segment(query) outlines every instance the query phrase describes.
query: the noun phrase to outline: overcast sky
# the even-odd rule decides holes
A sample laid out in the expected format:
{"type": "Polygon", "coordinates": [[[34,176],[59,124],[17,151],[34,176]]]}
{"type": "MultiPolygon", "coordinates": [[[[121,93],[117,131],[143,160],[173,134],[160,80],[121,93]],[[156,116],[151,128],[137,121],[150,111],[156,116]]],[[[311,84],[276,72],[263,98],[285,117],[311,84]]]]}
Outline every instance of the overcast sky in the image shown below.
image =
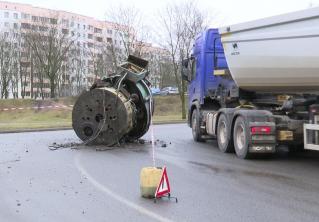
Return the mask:
{"type": "MultiPolygon", "coordinates": [[[[319,6],[319,0],[196,0],[198,6],[209,12],[210,10],[214,13],[218,12],[218,19],[210,27],[215,27],[242,22],[265,17],[298,10],[309,8],[310,5],[319,6]]],[[[144,11],[149,21],[152,20],[160,8],[173,1],[180,2],[181,0],[134,0],[17,0],[12,2],[28,3],[36,6],[54,9],[64,10],[90,16],[99,19],[105,19],[105,13],[110,5],[125,4],[130,4],[144,11]]],[[[12,0],[6,0],[10,2],[12,0]]]]}

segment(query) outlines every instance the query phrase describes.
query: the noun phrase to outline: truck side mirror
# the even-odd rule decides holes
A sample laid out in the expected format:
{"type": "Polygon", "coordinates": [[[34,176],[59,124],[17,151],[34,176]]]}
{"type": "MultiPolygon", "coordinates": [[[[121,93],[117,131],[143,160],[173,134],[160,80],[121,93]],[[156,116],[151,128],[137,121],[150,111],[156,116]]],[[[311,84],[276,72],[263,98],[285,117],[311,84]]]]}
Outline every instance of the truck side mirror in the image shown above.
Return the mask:
{"type": "Polygon", "coordinates": [[[188,81],[186,82],[190,82],[190,76],[191,72],[189,66],[189,59],[184,59],[183,61],[182,59],[181,75],[183,80],[188,81]]]}

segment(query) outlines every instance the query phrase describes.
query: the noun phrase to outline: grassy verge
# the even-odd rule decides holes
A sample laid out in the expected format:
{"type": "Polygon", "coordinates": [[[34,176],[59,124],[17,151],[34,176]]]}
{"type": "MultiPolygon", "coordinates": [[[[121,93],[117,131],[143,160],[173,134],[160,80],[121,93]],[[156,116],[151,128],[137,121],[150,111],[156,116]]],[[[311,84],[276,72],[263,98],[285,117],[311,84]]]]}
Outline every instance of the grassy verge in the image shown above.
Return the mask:
{"type": "MultiPolygon", "coordinates": [[[[72,97],[64,98],[57,100],[46,100],[42,101],[26,100],[0,100],[0,110],[14,108],[26,108],[23,110],[0,111],[0,132],[17,130],[38,129],[60,128],[71,127],[72,108],[68,107],[61,109],[50,108],[48,109],[25,109],[31,107],[32,107],[69,105],[73,105],[76,99],[72,97]]],[[[155,98],[155,102],[154,123],[161,123],[182,122],[181,115],[181,103],[178,96],[159,96],[155,98]]]]}

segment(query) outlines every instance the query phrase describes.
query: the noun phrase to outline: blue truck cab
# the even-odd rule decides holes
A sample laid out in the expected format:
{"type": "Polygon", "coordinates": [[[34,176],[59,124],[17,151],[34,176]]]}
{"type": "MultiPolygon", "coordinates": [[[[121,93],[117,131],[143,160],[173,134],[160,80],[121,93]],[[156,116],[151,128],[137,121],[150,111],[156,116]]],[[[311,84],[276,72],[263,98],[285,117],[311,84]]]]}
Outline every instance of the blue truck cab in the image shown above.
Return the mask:
{"type": "Polygon", "coordinates": [[[186,66],[188,66],[189,70],[188,76],[183,78],[189,82],[188,91],[189,98],[188,101],[188,122],[191,126],[191,118],[192,114],[195,109],[205,109],[205,107],[217,106],[219,108],[224,106],[217,101],[221,93],[229,93],[236,83],[230,78],[225,78],[225,74],[229,73],[228,67],[224,53],[224,50],[221,41],[221,37],[217,29],[207,29],[207,30],[198,35],[195,41],[191,58],[186,62],[186,66]]]}

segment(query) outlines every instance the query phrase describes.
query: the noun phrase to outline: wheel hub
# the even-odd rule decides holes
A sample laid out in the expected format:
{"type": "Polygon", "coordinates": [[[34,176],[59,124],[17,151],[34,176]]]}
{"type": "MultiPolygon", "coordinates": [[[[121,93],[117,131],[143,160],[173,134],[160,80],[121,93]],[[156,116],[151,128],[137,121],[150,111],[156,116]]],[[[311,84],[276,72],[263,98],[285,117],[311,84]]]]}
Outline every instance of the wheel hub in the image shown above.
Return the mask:
{"type": "Polygon", "coordinates": [[[196,117],[193,117],[192,120],[192,131],[194,138],[196,135],[196,126],[197,124],[196,117]]]}
{"type": "Polygon", "coordinates": [[[225,122],[222,122],[220,127],[219,130],[219,134],[220,142],[223,144],[225,144],[227,139],[227,131],[225,122]]]}
{"type": "Polygon", "coordinates": [[[246,141],[244,129],[242,125],[239,125],[236,130],[236,141],[238,149],[241,150],[244,148],[245,144],[245,139],[246,141]]]}

